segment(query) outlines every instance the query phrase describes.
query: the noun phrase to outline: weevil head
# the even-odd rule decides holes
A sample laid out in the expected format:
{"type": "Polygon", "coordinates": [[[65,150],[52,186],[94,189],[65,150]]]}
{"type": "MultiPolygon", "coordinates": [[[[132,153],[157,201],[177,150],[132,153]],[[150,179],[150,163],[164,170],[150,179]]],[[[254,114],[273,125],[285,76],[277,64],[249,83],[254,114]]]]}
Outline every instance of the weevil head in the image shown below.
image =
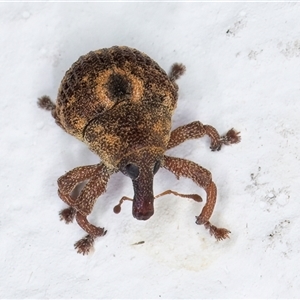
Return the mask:
{"type": "Polygon", "coordinates": [[[163,151],[158,148],[151,147],[147,147],[136,151],[125,157],[121,160],[119,170],[125,175],[131,178],[133,186],[134,193],[133,202],[132,213],[135,218],[139,220],[146,220],[150,218],[154,213],[154,209],[153,180],[154,176],[162,165],[163,151]]]}

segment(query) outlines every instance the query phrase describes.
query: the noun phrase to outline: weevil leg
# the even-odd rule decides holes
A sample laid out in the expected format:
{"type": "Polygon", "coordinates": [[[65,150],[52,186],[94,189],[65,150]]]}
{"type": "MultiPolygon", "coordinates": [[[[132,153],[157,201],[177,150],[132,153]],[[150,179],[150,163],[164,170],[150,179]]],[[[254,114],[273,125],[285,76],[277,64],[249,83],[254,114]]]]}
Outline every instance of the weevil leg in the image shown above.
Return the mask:
{"type": "Polygon", "coordinates": [[[83,254],[83,255],[88,254],[93,247],[94,241],[96,237],[104,236],[105,235],[107,231],[103,228],[99,227],[97,227],[89,223],[86,216],[82,215],[81,213],[77,212],[76,216],[76,220],[79,225],[89,234],[75,243],[74,246],[78,253],[83,254]]]}
{"type": "Polygon", "coordinates": [[[179,158],[164,156],[164,162],[163,167],[170,171],[178,178],[181,176],[186,177],[191,179],[198,185],[204,188],[207,194],[207,199],[206,203],[201,212],[199,216],[196,217],[196,224],[205,226],[205,228],[209,230],[211,235],[213,235],[217,240],[221,240],[229,237],[230,231],[224,228],[218,228],[210,223],[209,220],[213,212],[216,202],[217,190],[216,186],[212,180],[210,172],[202,167],[191,161],[179,158]]]}
{"type": "Polygon", "coordinates": [[[64,209],[59,213],[60,219],[65,221],[67,224],[73,221],[77,210],[74,209],[75,201],[70,195],[71,193],[78,184],[92,177],[96,174],[98,169],[101,168],[101,163],[96,165],[92,165],[79,167],[73,169],[65,174],[58,179],[58,193],[60,198],[71,207],[64,209]]]}
{"type": "MultiPolygon", "coordinates": [[[[66,224],[72,223],[74,219],[76,214],[76,209],[75,209],[71,206],[67,208],[62,210],[59,212],[60,220],[62,221],[64,220],[66,224]]],[[[60,196],[61,199],[65,198],[65,196],[61,195],[60,196]]],[[[72,201],[74,202],[73,198],[72,201]]],[[[71,198],[70,195],[69,197],[71,198]]],[[[66,202],[65,199],[64,201],[66,202]]]]}
{"type": "Polygon", "coordinates": [[[83,230],[87,232],[88,235],[74,244],[76,250],[77,248],[77,252],[83,254],[83,255],[88,254],[91,249],[92,249],[95,238],[106,234],[105,228],[97,227],[92,224],[87,220],[87,216],[91,213],[94,205],[97,199],[105,190],[110,174],[105,166],[103,164],[103,168],[97,170],[100,172],[90,179],[85,186],[76,200],[75,206],[73,207],[77,210],[76,216],[76,220],[83,230]]]}
{"type": "Polygon", "coordinates": [[[239,143],[241,139],[238,132],[233,128],[228,131],[224,136],[220,136],[216,129],[209,125],[203,125],[200,121],[196,121],[180,127],[179,127],[171,132],[171,133],[167,149],[170,149],[180,144],[189,139],[195,139],[200,138],[206,135],[210,137],[211,141],[211,145],[210,147],[212,151],[219,151],[223,145],[228,145],[232,144],[239,143]]]}
{"type": "Polygon", "coordinates": [[[58,180],[59,190],[58,192],[61,199],[71,206],[60,213],[61,218],[65,220],[65,215],[70,215],[74,218],[75,216],[77,222],[88,235],[74,244],[75,248],[79,254],[80,253],[84,255],[89,253],[93,245],[95,238],[106,234],[104,228],[94,226],[87,220],[87,216],[91,213],[94,205],[97,199],[105,190],[109,178],[112,173],[102,163],[97,165],[91,166],[79,167],[70,171],[58,180]],[[70,194],[77,184],[88,179],[88,181],[76,199],[72,199],[70,194]]]}
{"type": "Polygon", "coordinates": [[[171,69],[168,76],[170,79],[170,80],[174,82],[181,77],[184,73],[186,69],[184,65],[179,63],[174,63],[171,67],[171,69]]]}
{"type": "Polygon", "coordinates": [[[50,97],[45,95],[39,98],[38,99],[37,105],[41,108],[47,110],[47,111],[51,111],[52,116],[55,120],[56,124],[62,128],[64,130],[65,130],[60,121],[57,115],[56,110],[56,106],[54,102],[50,99],[50,97]]]}
{"type": "Polygon", "coordinates": [[[43,96],[39,98],[38,97],[38,101],[37,103],[40,108],[50,111],[55,110],[56,106],[54,102],[51,100],[49,96],[43,96]]]}

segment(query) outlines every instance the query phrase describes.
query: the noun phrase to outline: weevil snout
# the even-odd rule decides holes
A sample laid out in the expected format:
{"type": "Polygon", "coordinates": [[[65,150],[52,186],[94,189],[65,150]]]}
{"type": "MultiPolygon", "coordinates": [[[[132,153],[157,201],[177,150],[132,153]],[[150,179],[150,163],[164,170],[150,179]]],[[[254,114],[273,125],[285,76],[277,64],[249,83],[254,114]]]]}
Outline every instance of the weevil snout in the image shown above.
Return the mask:
{"type": "Polygon", "coordinates": [[[132,180],[134,192],[132,211],[132,216],[138,220],[148,220],[154,213],[154,209],[153,180],[154,176],[160,168],[161,164],[161,155],[153,154],[152,155],[144,149],[144,151],[137,152],[130,159],[128,158],[126,159],[127,163],[123,162],[123,166],[121,169],[123,173],[131,178],[132,180]]]}
{"type": "Polygon", "coordinates": [[[154,213],[154,208],[153,204],[154,198],[153,196],[152,199],[144,200],[146,199],[137,199],[135,196],[133,200],[132,215],[138,220],[148,220],[154,213]]]}
{"type": "Polygon", "coordinates": [[[139,220],[148,220],[154,213],[154,208],[153,201],[154,203],[153,188],[153,180],[154,174],[147,169],[141,168],[139,175],[136,179],[132,179],[133,186],[134,192],[133,204],[132,211],[133,217],[139,220]]]}

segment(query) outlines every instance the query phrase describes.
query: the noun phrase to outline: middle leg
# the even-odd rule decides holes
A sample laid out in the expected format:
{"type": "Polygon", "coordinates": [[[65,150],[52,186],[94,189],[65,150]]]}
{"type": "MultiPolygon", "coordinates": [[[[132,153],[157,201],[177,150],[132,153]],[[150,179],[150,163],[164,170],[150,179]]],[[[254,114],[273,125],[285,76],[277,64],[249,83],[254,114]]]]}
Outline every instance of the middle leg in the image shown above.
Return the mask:
{"type": "Polygon", "coordinates": [[[196,121],[186,125],[178,127],[178,128],[172,131],[170,137],[167,149],[170,149],[180,144],[189,139],[195,139],[200,138],[206,135],[210,136],[211,142],[211,147],[211,151],[220,150],[222,145],[227,145],[236,143],[240,142],[240,138],[239,133],[232,128],[224,136],[220,136],[216,129],[209,125],[203,125],[200,121],[196,121]]]}

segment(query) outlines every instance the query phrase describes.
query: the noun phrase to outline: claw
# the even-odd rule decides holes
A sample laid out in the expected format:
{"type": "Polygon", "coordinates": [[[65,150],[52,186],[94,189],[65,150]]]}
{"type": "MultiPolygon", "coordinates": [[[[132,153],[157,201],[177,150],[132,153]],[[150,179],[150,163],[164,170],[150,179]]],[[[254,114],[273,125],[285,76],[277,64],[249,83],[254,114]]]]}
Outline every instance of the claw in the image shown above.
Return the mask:
{"type": "Polygon", "coordinates": [[[230,238],[229,234],[231,233],[230,231],[224,228],[218,228],[210,223],[209,221],[205,222],[202,221],[200,216],[196,216],[196,224],[199,225],[204,225],[206,229],[208,229],[211,235],[215,237],[218,241],[223,240],[227,238],[230,238]]]}
{"type": "Polygon", "coordinates": [[[222,145],[229,145],[238,143],[241,141],[240,132],[238,132],[234,129],[232,127],[224,136],[220,137],[220,139],[214,143],[212,143],[210,149],[213,151],[218,151],[221,149],[222,145]]]}
{"type": "Polygon", "coordinates": [[[89,254],[90,251],[93,250],[94,238],[92,236],[88,235],[83,238],[75,243],[74,246],[78,253],[84,255],[89,254]]]}
{"type": "Polygon", "coordinates": [[[66,224],[68,224],[72,222],[73,222],[74,218],[76,214],[76,210],[74,208],[70,207],[65,209],[64,209],[59,212],[60,219],[61,221],[64,220],[66,224]]]}
{"type": "Polygon", "coordinates": [[[239,143],[241,141],[240,132],[238,132],[234,129],[232,128],[227,132],[225,136],[221,137],[221,140],[222,144],[228,145],[233,144],[239,143]]]}

